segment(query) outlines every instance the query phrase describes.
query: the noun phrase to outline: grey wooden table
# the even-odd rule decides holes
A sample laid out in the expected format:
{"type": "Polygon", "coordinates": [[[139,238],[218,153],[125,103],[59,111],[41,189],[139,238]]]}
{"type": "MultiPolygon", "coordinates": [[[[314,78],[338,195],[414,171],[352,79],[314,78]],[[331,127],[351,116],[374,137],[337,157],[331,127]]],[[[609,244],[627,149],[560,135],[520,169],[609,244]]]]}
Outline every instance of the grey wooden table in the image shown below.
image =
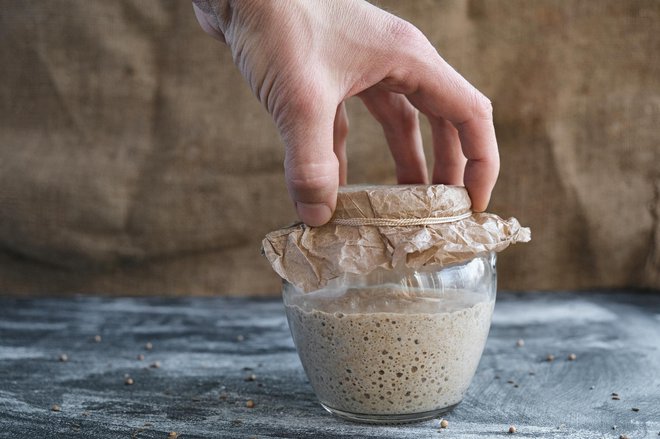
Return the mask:
{"type": "Polygon", "coordinates": [[[464,401],[448,416],[448,429],[438,429],[438,420],[403,426],[368,426],[335,419],[318,405],[296,355],[280,301],[193,298],[175,299],[88,298],[32,300],[0,299],[0,438],[166,438],[173,430],[183,438],[349,438],[505,437],[511,423],[518,427],[515,436],[551,438],[639,438],[660,436],[660,295],[656,293],[613,292],[589,293],[500,294],[490,335],[478,372],[464,401]],[[544,361],[549,353],[557,358],[552,362],[544,361]],[[524,347],[516,347],[517,339],[524,339],[524,347]],[[66,354],[69,361],[59,361],[60,354],[66,354]],[[577,354],[574,361],[567,360],[570,353],[577,354]],[[134,384],[125,384],[128,376],[134,384]]]}

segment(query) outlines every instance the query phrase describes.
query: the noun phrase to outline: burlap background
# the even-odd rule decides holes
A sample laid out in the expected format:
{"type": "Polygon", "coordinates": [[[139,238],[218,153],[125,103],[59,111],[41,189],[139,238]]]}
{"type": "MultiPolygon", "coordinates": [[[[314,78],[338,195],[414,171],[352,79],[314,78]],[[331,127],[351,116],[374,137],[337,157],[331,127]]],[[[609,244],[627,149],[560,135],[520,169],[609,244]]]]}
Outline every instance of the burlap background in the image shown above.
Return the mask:
{"type": "MultiPolygon", "coordinates": [[[[229,52],[199,29],[188,1],[170,0],[25,2],[2,0],[0,11],[0,293],[37,294],[88,292],[139,294],[278,294],[278,281],[259,252],[263,234],[295,219],[283,182],[283,151],[274,126],[233,66],[229,52]]],[[[660,1],[411,0],[381,2],[384,7],[416,24],[455,67],[493,100],[503,168],[490,210],[503,216],[514,215],[533,229],[533,243],[512,248],[500,256],[500,287],[510,289],[540,289],[630,286],[660,288],[660,1]]],[[[357,101],[350,101],[351,131],[349,139],[349,182],[393,183],[393,165],[379,127],[357,101]]]]}

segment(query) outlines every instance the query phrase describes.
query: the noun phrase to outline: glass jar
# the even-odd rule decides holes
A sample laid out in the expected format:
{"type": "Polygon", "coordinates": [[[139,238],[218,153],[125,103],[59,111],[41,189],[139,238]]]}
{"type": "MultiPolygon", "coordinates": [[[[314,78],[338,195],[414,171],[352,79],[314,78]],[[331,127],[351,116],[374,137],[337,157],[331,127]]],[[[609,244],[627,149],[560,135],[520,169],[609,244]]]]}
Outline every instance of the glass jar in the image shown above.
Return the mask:
{"type": "Polygon", "coordinates": [[[433,418],[457,405],[463,398],[475,373],[488,335],[496,293],[496,253],[490,252],[464,262],[439,269],[397,270],[378,269],[365,274],[344,274],[331,280],[321,289],[305,292],[288,282],[284,282],[283,295],[288,323],[303,367],[320,402],[326,410],[341,417],[356,421],[375,423],[396,423],[418,421],[433,418]]]}
{"type": "Polygon", "coordinates": [[[333,219],[321,227],[309,227],[299,223],[268,233],[263,241],[263,252],[273,268],[285,281],[283,294],[288,321],[303,367],[321,403],[331,413],[356,421],[396,423],[428,419],[450,409],[461,401],[477,368],[488,333],[496,292],[495,254],[516,243],[530,241],[530,231],[513,218],[503,219],[491,213],[472,213],[469,193],[463,187],[439,185],[358,186],[343,186],[339,191],[333,219]]]}

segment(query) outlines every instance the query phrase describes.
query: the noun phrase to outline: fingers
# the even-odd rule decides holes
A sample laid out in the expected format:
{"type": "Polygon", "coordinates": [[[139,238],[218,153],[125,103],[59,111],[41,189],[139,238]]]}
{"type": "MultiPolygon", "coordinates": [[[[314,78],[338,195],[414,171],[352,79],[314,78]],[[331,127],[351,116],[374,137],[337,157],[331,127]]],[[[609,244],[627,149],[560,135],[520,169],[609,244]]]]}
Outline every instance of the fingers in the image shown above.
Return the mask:
{"type": "Polygon", "coordinates": [[[451,123],[444,119],[436,119],[434,118],[429,120],[432,134],[434,155],[435,159],[434,164],[432,180],[433,184],[462,185],[464,181],[464,173],[467,160],[463,154],[457,129],[451,123]]]}
{"type": "Polygon", "coordinates": [[[499,157],[492,115],[492,107],[490,101],[443,60],[421,32],[408,24],[400,28],[399,36],[392,50],[392,57],[396,62],[383,82],[383,86],[392,91],[406,94],[411,103],[428,117],[435,125],[440,126],[440,120],[447,120],[456,128],[463,154],[467,159],[463,180],[472,200],[473,210],[482,211],[486,209],[499,172],[499,157]]]}
{"type": "Polygon", "coordinates": [[[390,92],[375,85],[359,94],[366,107],[374,117],[383,126],[384,133],[396,165],[397,181],[401,184],[423,184],[428,182],[426,163],[422,142],[417,111],[403,95],[390,92]]]}
{"type": "Polygon", "coordinates": [[[348,119],[344,102],[342,102],[337,108],[334,122],[333,139],[333,149],[338,161],[339,171],[339,185],[347,185],[347,167],[346,144],[346,140],[348,133],[348,119]]]}
{"type": "MultiPolygon", "coordinates": [[[[463,180],[472,201],[473,211],[482,211],[486,209],[499,172],[499,156],[492,116],[492,107],[489,100],[473,87],[438,56],[431,65],[427,63],[418,73],[417,81],[417,90],[408,97],[412,103],[434,121],[432,125],[438,126],[444,120],[451,122],[456,129],[463,154],[467,159],[463,180]]],[[[451,149],[451,156],[455,157],[455,151],[451,149]]],[[[454,165],[456,159],[450,162],[450,166],[454,165]]]]}
{"type": "Polygon", "coordinates": [[[498,177],[500,164],[497,142],[491,115],[488,119],[474,118],[457,125],[459,136],[464,154],[468,160],[465,167],[464,182],[472,201],[472,209],[477,212],[485,211],[489,203],[491,194],[498,177]]]}
{"type": "Polygon", "coordinates": [[[287,187],[300,219],[309,226],[321,226],[329,221],[335,208],[339,179],[339,161],[334,151],[333,135],[336,115],[339,111],[335,105],[328,105],[310,100],[304,105],[295,105],[285,112],[274,117],[286,146],[285,171],[287,187]]]}

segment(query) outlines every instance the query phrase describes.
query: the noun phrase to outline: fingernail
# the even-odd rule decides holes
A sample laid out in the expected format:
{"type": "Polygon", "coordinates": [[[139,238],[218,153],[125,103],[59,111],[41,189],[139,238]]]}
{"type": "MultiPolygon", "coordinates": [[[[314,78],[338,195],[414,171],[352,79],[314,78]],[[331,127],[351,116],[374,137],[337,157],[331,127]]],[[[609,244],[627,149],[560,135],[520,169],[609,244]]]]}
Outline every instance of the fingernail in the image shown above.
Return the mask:
{"type": "Polygon", "coordinates": [[[331,219],[332,211],[328,205],[321,203],[310,203],[296,202],[296,207],[299,218],[306,224],[310,226],[320,226],[326,223],[331,219]]]}

